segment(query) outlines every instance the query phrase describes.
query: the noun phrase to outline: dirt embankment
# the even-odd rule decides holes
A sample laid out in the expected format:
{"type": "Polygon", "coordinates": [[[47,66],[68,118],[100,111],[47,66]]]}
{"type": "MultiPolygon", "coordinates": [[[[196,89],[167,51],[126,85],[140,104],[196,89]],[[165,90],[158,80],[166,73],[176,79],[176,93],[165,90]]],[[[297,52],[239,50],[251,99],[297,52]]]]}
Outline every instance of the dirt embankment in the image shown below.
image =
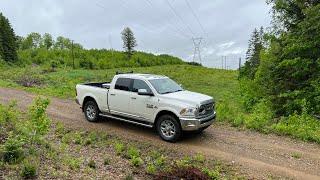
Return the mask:
{"type": "MultiPolygon", "coordinates": [[[[178,143],[173,144],[164,142],[150,129],[128,124],[114,120],[106,119],[97,123],[90,123],[86,121],[78,105],[72,100],[65,100],[56,98],[52,98],[47,112],[53,120],[62,122],[67,126],[73,128],[101,130],[127,138],[130,138],[141,141],[147,141],[158,145],[183,151],[187,153],[198,152],[205,154],[208,158],[214,158],[230,164],[243,173],[247,174],[251,177],[261,179],[273,178],[306,179],[320,179],[320,145],[293,140],[289,138],[272,135],[266,135],[248,131],[241,131],[227,126],[215,124],[209,128],[201,135],[190,135],[178,143]]],[[[24,111],[36,95],[34,95],[24,91],[5,88],[0,88],[0,103],[6,103],[14,99],[18,101],[18,106],[24,111]]]]}

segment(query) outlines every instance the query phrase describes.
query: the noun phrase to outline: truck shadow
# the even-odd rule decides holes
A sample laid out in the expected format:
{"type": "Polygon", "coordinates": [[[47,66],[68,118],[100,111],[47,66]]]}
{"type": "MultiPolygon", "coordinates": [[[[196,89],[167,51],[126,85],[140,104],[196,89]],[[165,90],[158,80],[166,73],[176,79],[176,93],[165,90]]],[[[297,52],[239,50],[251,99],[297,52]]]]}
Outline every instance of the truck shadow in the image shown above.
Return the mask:
{"type": "MultiPolygon", "coordinates": [[[[152,139],[156,139],[160,140],[160,138],[157,133],[155,129],[129,123],[117,120],[110,118],[106,118],[104,117],[97,123],[110,128],[122,134],[126,134],[130,136],[132,134],[133,134],[139,138],[139,136],[148,137],[146,138],[152,139]]],[[[201,139],[205,136],[206,132],[199,133],[191,132],[184,132],[182,138],[179,142],[190,141],[196,141],[201,139]]]]}

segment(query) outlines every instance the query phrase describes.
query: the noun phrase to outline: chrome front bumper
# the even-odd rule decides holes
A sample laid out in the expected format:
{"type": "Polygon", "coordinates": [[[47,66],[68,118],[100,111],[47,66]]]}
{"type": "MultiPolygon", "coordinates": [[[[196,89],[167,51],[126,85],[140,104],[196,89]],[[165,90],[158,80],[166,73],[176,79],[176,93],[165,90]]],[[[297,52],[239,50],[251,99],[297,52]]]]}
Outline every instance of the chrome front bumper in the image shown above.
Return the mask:
{"type": "Polygon", "coordinates": [[[182,130],[187,131],[193,131],[197,130],[201,128],[210,126],[214,121],[216,118],[216,112],[214,112],[214,113],[206,117],[200,118],[199,119],[195,118],[185,118],[183,117],[179,118],[181,123],[182,129],[182,130]]]}

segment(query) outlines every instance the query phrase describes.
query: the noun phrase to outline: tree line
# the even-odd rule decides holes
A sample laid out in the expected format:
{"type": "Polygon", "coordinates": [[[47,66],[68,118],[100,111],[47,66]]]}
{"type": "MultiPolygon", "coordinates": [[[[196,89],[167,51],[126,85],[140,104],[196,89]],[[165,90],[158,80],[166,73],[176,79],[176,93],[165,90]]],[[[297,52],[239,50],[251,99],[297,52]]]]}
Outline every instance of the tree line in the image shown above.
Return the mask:
{"type": "Polygon", "coordinates": [[[253,109],[255,105],[262,102],[266,103],[273,111],[275,117],[284,116],[288,116],[294,114],[306,114],[313,115],[317,117],[320,113],[320,12],[320,1],[312,0],[290,0],[286,1],[280,0],[268,0],[267,2],[272,8],[272,29],[268,32],[264,32],[262,27],[260,30],[255,29],[249,42],[245,65],[240,70],[240,78],[243,96],[248,110],[253,109]]]}
{"type": "Polygon", "coordinates": [[[160,55],[154,55],[150,53],[135,51],[135,47],[137,46],[137,42],[132,31],[129,27],[124,28],[121,33],[124,51],[118,51],[110,49],[85,49],[81,44],[74,42],[70,39],[62,36],[55,38],[49,33],[41,34],[33,32],[24,37],[15,35],[14,31],[8,19],[0,12],[0,65],[3,64],[24,66],[32,64],[35,64],[43,66],[48,66],[54,69],[57,67],[70,67],[92,69],[103,69],[123,67],[139,67],[172,64],[183,64],[184,62],[179,58],[164,54],[160,55]]]}

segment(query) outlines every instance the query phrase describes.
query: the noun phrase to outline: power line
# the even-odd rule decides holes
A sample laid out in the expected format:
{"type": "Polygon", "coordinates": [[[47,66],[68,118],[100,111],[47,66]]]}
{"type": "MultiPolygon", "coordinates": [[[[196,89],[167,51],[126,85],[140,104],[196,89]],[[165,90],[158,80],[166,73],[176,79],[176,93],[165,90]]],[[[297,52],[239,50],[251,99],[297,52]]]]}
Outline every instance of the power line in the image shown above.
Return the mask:
{"type": "Polygon", "coordinates": [[[184,23],[193,36],[195,36],[195,34],[190,27],[183,19],[176,11],[169,1],[167,0],[166,1],[166,2],[172,11],[181,21],[182,22],[184,23]]]}
{"type": "Polygon", "coordinates": [[[185,1],[191,12],[195,18],[198,23],[204,34],[204,35],[208,35],[207,34],[205,30],[198,17],[193,9],[188,1],[189,0],[185,0],[185,1]]]}
{"type": "MultiPolygon", "coordinates": [[[[182,29],[178,24],[179,23],[175,23],[170,20],[173,20],[169,17],[165,18],[168,20],[170,26],[171,25],[173,27],[175,27],[175,29],[171,28],[173,30],[179,34],[177,35],[182,35],[186,38],[188,39],[191,37],[188,37],[188,35],[185,34],[188,34],[183,31],[183,27],[182,29]]],[[[150,5],[148,6],[152,7],[155,5],[149,0],[144,0],[150,5]]]]}

